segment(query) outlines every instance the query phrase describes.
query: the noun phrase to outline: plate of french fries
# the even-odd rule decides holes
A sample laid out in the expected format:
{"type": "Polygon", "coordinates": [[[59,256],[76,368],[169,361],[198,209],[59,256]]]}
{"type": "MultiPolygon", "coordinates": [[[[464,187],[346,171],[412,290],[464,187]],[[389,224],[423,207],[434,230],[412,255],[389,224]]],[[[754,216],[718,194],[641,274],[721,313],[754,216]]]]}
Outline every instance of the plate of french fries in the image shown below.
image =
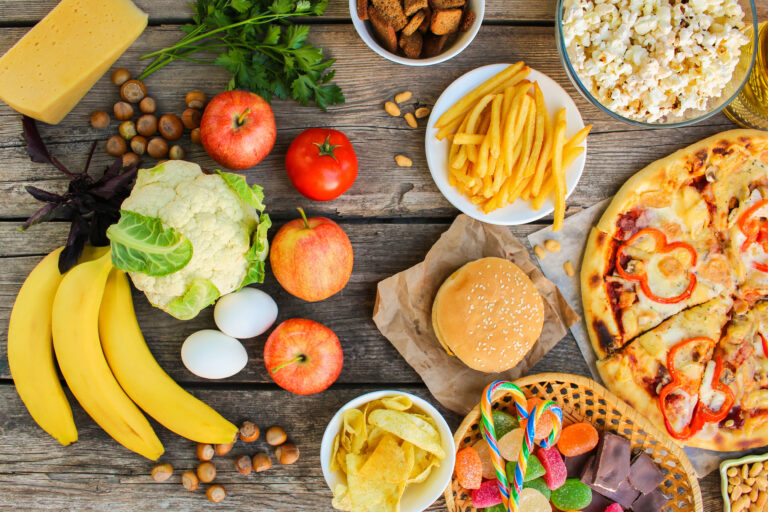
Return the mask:
{"type": "Polygon", "coordinates": [[[467,215],[487,223],[502,225],[516,225],[534,221],[554,212],[553,230],[560,229],[564,218],[566,197],[575,189],[586,162],[586,138],[592,126],[585,126],[577,107],[566,91],[546,75],[519,62],[515,64],[496,64],[480,67],[461,76],[444,91],[433,108],[426,132],[426,155],[431,174],[440,191],[450,203],[467,215]]]}

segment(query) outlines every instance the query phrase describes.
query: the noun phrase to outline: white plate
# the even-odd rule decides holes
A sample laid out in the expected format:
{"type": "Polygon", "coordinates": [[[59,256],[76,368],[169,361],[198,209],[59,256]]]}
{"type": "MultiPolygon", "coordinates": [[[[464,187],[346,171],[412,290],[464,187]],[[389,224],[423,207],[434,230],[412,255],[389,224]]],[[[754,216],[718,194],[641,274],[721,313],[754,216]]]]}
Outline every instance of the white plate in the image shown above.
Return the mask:
{"type": "MultiPolygon", "coordinates": [[[[541,218],[554,211],[554,205],[551,199],[547,199],[540,210],[533,210],[528,201],[518,200],[512,204],[486,214],[448,182],[448,155],[450,143],[447,139],[439,140],[435,137],[438,130],[433,125],[439,117],[460,99],[487,80],[511,64],[492,64],[475,69],[461,76],[445,89],[434,106],[427,125],[425,146],[427,161],[433,180],[443,195],[452,205],[471,217],[487,223],[501,225],[515,225],[528,223],[541,218]]],[[[568,93],[553,80],[541,72],[531,69],[527,79],[538,83],[542,91],[550,116],[554,117],[561,108],[565,108],[567,126],[566,137],[570,138],[579,130],[583,128],[584,124],[578,109],[568,93]]],[[[586,159],[587,146],[584,140],[584,150],[566,172],[566,198],[574,190],[582,174],[586,159]]]]}

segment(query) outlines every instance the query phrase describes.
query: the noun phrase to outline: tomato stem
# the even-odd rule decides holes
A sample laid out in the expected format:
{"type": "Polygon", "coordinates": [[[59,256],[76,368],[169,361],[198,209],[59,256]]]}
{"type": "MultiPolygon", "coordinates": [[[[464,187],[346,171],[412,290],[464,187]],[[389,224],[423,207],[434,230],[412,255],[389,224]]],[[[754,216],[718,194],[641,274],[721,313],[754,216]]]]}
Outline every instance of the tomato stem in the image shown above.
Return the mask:
{"type": "Polygon", "coordinates": [[[304,223],[306,229],[311,229],[310,224],[309,226],[308,220],[304,211],[302,207],[297,207],[297,209],[300,213],[304,223]]]}
{"type": "Polygon", "coordinates": [[[321,156],[329,156],[333,158],[337,162],[339,162],[333,151],[341,145],[330,145],[330,135],[328,135],[326,139],[322,144],[318,143],[312,143],[318,147],[320,157],[321,156]]]}
{"type": "Polygon", "coordinates": [[[301,363],[305,362],[307,358],[304,354],[300,354],[294,358],[272,369],[271,372],[273,374],[282,369],[293,364],[297,363],[301,363]]]}

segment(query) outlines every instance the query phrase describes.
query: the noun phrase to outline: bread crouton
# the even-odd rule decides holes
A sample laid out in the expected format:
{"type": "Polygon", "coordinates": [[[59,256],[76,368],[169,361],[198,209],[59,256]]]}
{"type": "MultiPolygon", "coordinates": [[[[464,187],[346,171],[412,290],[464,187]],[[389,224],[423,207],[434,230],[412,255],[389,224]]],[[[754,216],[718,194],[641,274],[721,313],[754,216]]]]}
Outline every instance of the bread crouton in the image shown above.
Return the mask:
{"type": "Polygon", "coordinates": [[[428,34],[424,36],[422,57],[427,58],[436,56],[441,53],[449,35],[440,35],[428,34]]]}
{"type": "Polygon", "coordinates": [[[404,0],[404,14],[409,17],[413,15],[420,10],[428,7],[428,0],[404,0]]]}
{"type": "Polygon", "coordinates": [[[373,7],[377,9],[382,18],[390,25],[392,26],[395,31],[399,31],[408,24],[408,20],[403,11],[402,5],[399,0],[372,0],[373,7]]]}
{"type": "Polygon", "coordinates": [[[428,6],[421,11],[425,13],[424,19],[418,29],[423,35],[427,33],[429,29],[431,18],[432,11],[428,6]]]}
{"type": "Polygon", "coordinates": [[[446,9],[459,8],[464,7],[466,0],[429,0],[431,7],[436,10],[439,9],[446,9]]]}
{"type": "Polygon", "coordinates": [[[418,58],[421,54],[423,43],[423,38],[420,32],[416,31],[409,35],[402,33],[400,37],[399,44],[406,56],[410,58],[418,58]]]}
{"type": "Polygon", "coordinates": [[[369,19],[368,10],[368,0],[357,0],[357,13],[359,19],[364,21],[369,19]]]}
{"type": "Polygon", "coordinates": [[[404,35],[409,36],[415,32],[416,32],[424,20],[425,16],[424,11],[419,11],[411,17],[408,24],[403,28],[402,33],[404,35]]]}
{"type": "Polygon", "coordinates": [[[458,31],[459,26],[462,16],[462,9],[449,9],[447,10],[440,10],[434,11],[431,18],[430,27],[431,32],[437,35],[442,35],[454,33],[458,31]]]}
{"type": "Polygon", "coordinates": [[[476,16],[474,12],[470,10],[466,10],[463,15],[459,28],[460,32],[465,32],[469,30],[473,24],[476,16]]]}
{"type": "Polygon", "coordinates": [[[369,20],[374,31],[377,37],[378,42],[387,50],[392,53],[397,53],[397,36],[394,29],[383,17],[375,7],[370,7],[368,10],[369,20]]]}

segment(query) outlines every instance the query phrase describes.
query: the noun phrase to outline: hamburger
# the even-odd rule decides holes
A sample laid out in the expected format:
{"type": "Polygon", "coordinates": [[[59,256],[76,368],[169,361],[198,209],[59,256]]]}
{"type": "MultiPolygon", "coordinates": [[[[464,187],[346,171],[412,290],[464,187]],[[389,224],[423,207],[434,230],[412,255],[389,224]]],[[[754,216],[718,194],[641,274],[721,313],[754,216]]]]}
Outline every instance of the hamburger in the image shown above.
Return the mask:
{"type": "Polygon", "coordinates": [[[490,373],[497,373],[514,367],[529,351],[541,334],[544,317],[543,300],[533,283],[523,271],[512,262],[496,257],[487,257],[466,264],[457,270],[442,284],[435,297],[432,309],[432,323],[437,338],[449,355],[455,356],[472,369],[490,373]]]}

